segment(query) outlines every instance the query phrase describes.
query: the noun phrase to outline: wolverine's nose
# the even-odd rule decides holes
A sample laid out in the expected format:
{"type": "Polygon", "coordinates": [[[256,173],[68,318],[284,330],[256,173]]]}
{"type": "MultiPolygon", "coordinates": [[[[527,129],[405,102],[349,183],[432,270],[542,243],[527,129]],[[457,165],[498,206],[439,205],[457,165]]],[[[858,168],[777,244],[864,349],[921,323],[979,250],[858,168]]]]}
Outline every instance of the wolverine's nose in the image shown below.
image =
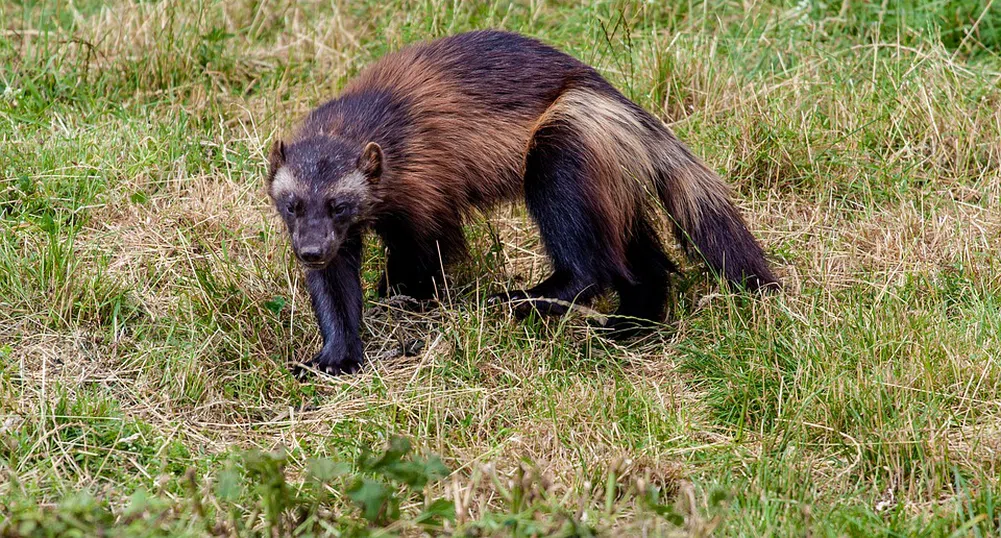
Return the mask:
{"type": "Polygon", "coordinates": [[[316,263],[322,261],[322,249],[317,246],[308,246],[301,249],[299,253],[301,260],[307,263],[316,263]]]}

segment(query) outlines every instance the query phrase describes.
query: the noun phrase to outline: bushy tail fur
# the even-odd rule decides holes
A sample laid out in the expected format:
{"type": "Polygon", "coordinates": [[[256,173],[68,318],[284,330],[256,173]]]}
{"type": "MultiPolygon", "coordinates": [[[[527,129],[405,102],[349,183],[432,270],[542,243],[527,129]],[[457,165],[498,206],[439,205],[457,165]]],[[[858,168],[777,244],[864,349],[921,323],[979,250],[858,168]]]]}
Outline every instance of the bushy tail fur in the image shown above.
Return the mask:
{"type": "Polygon", "coordinates": [[[651,186],[669,214],[678,240],[692,259],[705,262],[709,268],[729,281],[753,290],[778,286],[778,280],[768,268],[762,249],[748,230],[740,214],[732,203],[726,184],[693,154],[662,122],[608,86],[596,88],[573,88],[565,91],[540,120],[536,132],[544,126],[566,123],[573,126],[583,145],[587,147],[589,177],[599,178],[588,188],[610,230],[603,235],[616,244],[612,251],[623,252],[630,238],[616,236],[615,231],[628,230],[637,219],[642,217],[642,206],[651,186]]]}
{"type": "Polygon", "coordinates": [[[752,290],[778,287],[778,280],[768,267],[762,249],[750,232],[737,209],[733,204],[726,184],[665,127],[658,129],[659,147],[650,148],[656,153],[651,157],[657,194],[672,219],[675,235],[691,258],[703,261],[715,272],[730,282],[752,290]]]}

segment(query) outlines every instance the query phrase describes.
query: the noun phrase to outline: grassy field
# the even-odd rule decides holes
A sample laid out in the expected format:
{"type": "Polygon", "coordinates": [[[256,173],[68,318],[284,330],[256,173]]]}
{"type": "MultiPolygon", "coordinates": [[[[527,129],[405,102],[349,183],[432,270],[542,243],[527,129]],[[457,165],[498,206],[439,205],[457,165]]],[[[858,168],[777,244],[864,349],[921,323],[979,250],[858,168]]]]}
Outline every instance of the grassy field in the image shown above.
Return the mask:
{"type": "Polygon", "coordinates": [[[739,536],[999,536],[1001,528],[1001,185],[1001,2],[959,0],[590,2],[423,0],[12,1],[0,8],[0,536],[112,535],[361,536],[385,534],[739,536]],[[502,208],[468,225],[474,256],[457,270],[440,308],[416,314],[375,300],[371,290],[384,261],[378,241],[369,241],[365,261],[367,367],[361,375],[299,384],[285,364],[309,357],[319,344],[302,278],[263,190],[264,149],[300,115],[332,95],[367,63],[409,42],[484,27],[502,27],[539,37],[598,67],[624,93],[658,115],[732,184],[736,198],[786,286],[781,295],[759,299],[723,289],[690,263],[677,278],[670,317],[656,334],[627,346],[607,340],[581,317],[521,323],[484,299],[489,293],[537,280],[547,272],[536,232],[521,207],[502,208]],[[400,351],[415,338],[425,345],[415,357],[400,351]]]}

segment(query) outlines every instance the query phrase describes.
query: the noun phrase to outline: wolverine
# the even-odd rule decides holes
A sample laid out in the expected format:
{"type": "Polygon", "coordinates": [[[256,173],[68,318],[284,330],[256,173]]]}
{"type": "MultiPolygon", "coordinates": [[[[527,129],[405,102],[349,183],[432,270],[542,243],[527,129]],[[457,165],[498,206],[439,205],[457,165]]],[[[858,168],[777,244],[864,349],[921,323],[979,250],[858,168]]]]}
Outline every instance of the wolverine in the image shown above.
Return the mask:
{"type": "Polygon", "coordinates": [[[610,325],[624,330],[636,320],[661,321],[668,297],[668,275],[676,269],[659,240],[655,206],[663,206],[674,234],[688,255],[725,280],[753,291],[778,285],[761,249],[731,201],[727,186],[658,119],[622,95],[592,67],[537,40],[512,33],[491,30],[471,32],[408,46],[368,66],[334,98],[310,112],[286,141],[275,140],[268,155],[267,192],[287,226],[293,253],[305,270],[308,289],[324,345],[306,366],[332,375],[357,371],[364,359],[359,330],[363,306],[360,272],[363,231],[371,228],[382,240],[388,256],[377,290],[381,297],[393,292],[419,299],[431,299],[444,279],[443,270],[468,253],[462,223],[473,214],[503,202],[523,200],[537,227],[553,273],[530,289],[510,291],[495,296],[546,315],[559,315],[611,288],[620,300],[610,325]]]}

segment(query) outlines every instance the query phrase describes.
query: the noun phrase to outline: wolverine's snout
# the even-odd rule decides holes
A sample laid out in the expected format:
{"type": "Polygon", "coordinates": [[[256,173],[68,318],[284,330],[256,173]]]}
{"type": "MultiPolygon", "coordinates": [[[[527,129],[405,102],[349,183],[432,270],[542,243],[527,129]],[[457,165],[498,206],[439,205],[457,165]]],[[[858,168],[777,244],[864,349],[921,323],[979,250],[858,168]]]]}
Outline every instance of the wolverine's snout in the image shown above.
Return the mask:
{"type": "Polygon", "coordinates": [[[323,249],[318,246],[310,246],[306,247],[303,247],[299,253],[299,256],[301,260],[307,263],[319,263],[323,261],[323,249]]]}
{"type": "Polygon", "coordinates": [[[293,248],[295,252],[296,256],[303,265],[311,269],[317,269],[322,268],[329,264],[335,257],[339,245],[327,244],[312,244],[304,245],[293,248]]]}
{"type": "Polygon", "coordinates": [[[305,227],[293,235],[293,249],[300,262],[305,266],[312,269],[322,268],[330,263],[335,257],[340,245],[340,239],[337,233],[315,224],[305,227]]]}

